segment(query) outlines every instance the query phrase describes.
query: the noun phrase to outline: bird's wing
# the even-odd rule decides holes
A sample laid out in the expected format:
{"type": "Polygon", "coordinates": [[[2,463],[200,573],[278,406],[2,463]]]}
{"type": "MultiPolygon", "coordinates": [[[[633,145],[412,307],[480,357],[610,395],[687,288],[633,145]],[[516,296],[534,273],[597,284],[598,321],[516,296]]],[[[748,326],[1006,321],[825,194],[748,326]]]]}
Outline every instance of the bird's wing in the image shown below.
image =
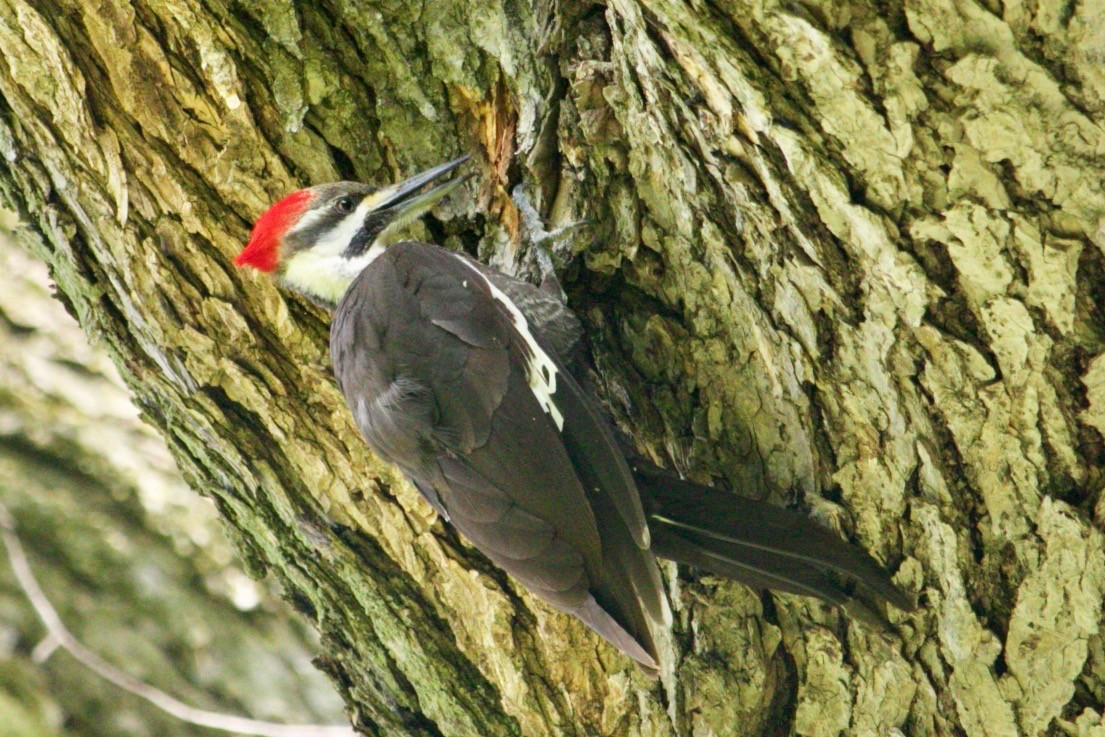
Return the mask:
{"type": "Polygon", "coordinates": [[[585,489],[597,489],[607,496],[628,528],[638,546],[647,550],[649,542],[647,521],[631,471],[611,426],[593,396],[583,389],[565,364],[579,349],[581,330],[580,322],[561,301],[532,285],[496,271],[464,256],[456,256],[486,279],[497,308],[511,324],[514,339],[533,366],[536,352],[543,354],[539,370],[551,371],[551,380],[543,382],[553,395],[550,400],[555,406],[558,429],[585,489]],[[551,345],[544,344],[546,339],[554,341],[551,345]]]}
{"type": "Polygon", "coordinates": [[[584,361],[583,334],[581,322],[556,291],[538,287],[525,281],[498,271],[473,260],[469,260],[470,265],[474,266],[498,288],[508,296],[525,316],[532,331],[545,346],[551,350],[558,361],[572,369],[584,361]]]}
{"type": "Polygon", "coordinates": [[[336,312],[331,334],[331,351],[338,382],[369,445],[435,492],[454,525],[499,565],[551,603],[572,612],[640,662],[655,666],[654,651],[637,592],[645,586],[636,571],[610,570],[624,546],[617,529],[599,529],[592,501],[584,490],[559,428],[588,421],[562,415],[577,410],[567,401],[561,410],[557,369],[546,353],[527,342],[526,328],[497,297],[495,288],[468,262],[449,251],[424,244],[407,243],[395,245],[359,275],[336,312]],[[635,578],[631,586],[609,584],[607,579],[635,578]]]}
{"type": "Polygon", "coordinates": [[[448,521],[450,520],[449,514],[444,507],[436,490],[432,485],[413,476],[409,478],[422,496],[441,517],[448,521]]]}

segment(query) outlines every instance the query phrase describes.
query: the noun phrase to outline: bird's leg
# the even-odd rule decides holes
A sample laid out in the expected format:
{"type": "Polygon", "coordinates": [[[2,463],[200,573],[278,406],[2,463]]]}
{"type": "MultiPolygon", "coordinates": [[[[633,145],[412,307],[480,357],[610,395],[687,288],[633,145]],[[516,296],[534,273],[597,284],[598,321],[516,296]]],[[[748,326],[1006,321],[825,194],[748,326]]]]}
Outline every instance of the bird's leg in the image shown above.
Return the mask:
{"type": "MultiPolygon", "coordinates": [[[[550,231],[546,229],[546,223],[533,205],[525,191],[525,183],[519,183],[511,192],[512,199],[519,211],[522,233],[527,253],[531,254],[537,268],[541,289],[563,300],[564,294],[557,275],[558,270],[553,247],[587,223],[586,219],[577,221],[550,231]]],[[[562,256],[564,262],[560,268],[566,267],[572,256],[570,250],[562,256]]]]}

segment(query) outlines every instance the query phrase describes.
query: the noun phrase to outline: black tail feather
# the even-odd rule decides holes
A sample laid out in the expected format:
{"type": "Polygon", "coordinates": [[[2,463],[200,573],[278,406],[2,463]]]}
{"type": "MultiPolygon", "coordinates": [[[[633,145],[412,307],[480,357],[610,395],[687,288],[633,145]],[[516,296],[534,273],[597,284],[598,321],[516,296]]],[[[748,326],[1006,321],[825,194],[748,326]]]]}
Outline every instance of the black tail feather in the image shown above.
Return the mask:
{"type": "Polygon", "coordinates": [[[892,582],[886,570],[861,549],[797,512],[687,481],[657,468],[638,468],[634,476],[649,513],[653,552],[658,556],[691,565],[753,586],[816,597],[832,604],[844,607],[866,620],[881,620],[864,600],[865,590],[902,610],[911,610],[915,602],[892,582]]]}

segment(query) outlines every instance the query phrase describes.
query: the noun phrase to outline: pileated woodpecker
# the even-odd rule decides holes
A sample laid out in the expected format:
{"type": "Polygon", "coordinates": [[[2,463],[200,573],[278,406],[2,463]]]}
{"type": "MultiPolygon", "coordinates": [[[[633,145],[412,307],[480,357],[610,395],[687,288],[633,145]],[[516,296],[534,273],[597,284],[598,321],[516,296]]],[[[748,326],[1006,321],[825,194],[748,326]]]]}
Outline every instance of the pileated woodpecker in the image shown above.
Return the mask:
{"type": "Polygon", "coordinates": [[[423,213],[468,177],[432,186],[469,158],[464,156],[383,189],[348,181],[326,184],[291,193],[262,215],[235,263],[275,274],[283,284],[334,311],[329,348],[337,381],[358,426],[372,450],[404,471],[435,510],[492,560],[546,602],[573,615],[654,674],[660,665],[653,633],[671,621],[655,560],[656,556],[692,565],[757,587],[809,595],[872,617],[871,602],[881,598],[904,610],[913,604],[869,555],[798,513],[683,480],[638,456],[614,426],[591,387],[580,322],[565,305],[558,289],[539,288],[436,245],[407,241],[386,246],[389,231],[423,213]]]}

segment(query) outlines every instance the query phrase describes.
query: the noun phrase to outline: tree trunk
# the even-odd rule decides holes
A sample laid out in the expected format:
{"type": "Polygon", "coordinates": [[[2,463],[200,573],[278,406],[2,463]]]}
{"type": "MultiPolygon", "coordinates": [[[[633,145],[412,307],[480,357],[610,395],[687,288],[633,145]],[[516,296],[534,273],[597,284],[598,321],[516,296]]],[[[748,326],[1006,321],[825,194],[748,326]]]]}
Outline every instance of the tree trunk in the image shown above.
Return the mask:
{"type": "Polygon", "coordinates": [[[326,666],[366,735],[571,735],[1104,734],[1105,648],[1102,643],[1105,389],[1105,131],[1105,6],[1100,1],[1015,3],[932,0],[779,4],[744,1],[609,0],[606,5],[502,0],[383,2],[0,0],[0,201],[20,216],[82,326],[107,345],[146,416],[164,435],[191,485],[215,501],[252,570],[272,570],[323,634],[326,666]],[[576,623],[538,604],[445,528],[394,471],[367,453],[329,376],[324,317],[309,304],[229,265],[254,219],[274,199],[300,185],[348,177],[381,184],[464,151],[480,158],[480,187],[428,224],[429,237],[506,268],[530,263],[509,189],[521,181],[552,226],[582,220],[563,279],[595,345],[606,396],[645,451],[698,477],[748,490],[783,489],[891,566],[922,603],[912,615],[892,614],[893,635],[875,634],[808,599],[770,595],[672,570],[674,670],[654,684],[576,623]]]}
{"type": "MultiPolygon", "coordinates": [[[[287,608],[235,568],[231,550],[217,530],[214,511],[182,483],[161,440],[141,422],[109,360],[92,348],[50,294],[45,266],[0,236],[0,270],[5,274],[0,303],[0,515],[10,511],[36,580],[70,632],[112,665],[201,709],[289,724],[341,722],[341,704],[322,675],[309,666],[313,648],[308,628],[287,608]]],[[[0,734],[8,737],[214,737],[225,734],[183,723],[106,681],[59,647],[38,663],[33,656],[48,652],[49,641],[25,590],[12,574],[7,541],[0,538],[0,734]]]]}

